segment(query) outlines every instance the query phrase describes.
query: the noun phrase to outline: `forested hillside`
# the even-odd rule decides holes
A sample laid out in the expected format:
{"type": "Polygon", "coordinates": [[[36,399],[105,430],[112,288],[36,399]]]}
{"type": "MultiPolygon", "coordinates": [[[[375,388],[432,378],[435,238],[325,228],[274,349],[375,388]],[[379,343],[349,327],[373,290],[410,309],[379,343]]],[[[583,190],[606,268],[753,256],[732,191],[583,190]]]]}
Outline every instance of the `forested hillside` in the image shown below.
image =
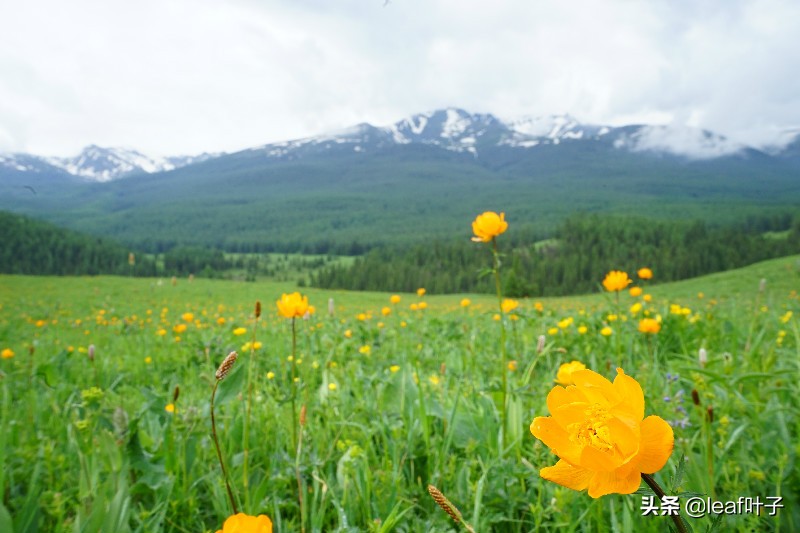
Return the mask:
{"type": "MultiPolygon", "coordinates": [[[[593,290],[610,266],[632,272],[646,265],[655,272],[659,282],[684,279],[743,266],[766,259],[800,252],[800,217],[751,218],[734,227],[712,227],[702,221],[688,222],[657,221],[638,217],[619,217],[591,215],[569,217],[559,228],[555,238],[537,243],[521,244],[518,239],[501,240],[500,248],[504,255],[501,268],[505,282],[504,293],[510,296],[550,296],[585,293],[593,290]],[[773,237],[763,232],[784,230],[782,234],[773,237]]],[[[335,265],[325,268],[312,277],[312,285],[325,288],[389,291],[412,291],[421,286],[434,293],[471,292],[494,292],[492,277],[478,275],[490,262],[490,252],[487,246],[469,242],[466,236],[461,242],[434,241],[408,248],[395,247],[372,250],[349,266],[335,265]]]]}

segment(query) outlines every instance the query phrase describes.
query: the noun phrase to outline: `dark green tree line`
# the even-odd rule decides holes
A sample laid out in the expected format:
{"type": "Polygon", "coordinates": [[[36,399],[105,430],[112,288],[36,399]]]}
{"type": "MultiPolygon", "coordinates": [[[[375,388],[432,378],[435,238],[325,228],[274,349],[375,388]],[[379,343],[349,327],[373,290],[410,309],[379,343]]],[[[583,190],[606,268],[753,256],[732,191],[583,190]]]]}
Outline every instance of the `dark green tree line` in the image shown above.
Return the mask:
{"type": "MultiPolygon", "coordinates": [[[[800,252],[800,217],[760,221],[750,218],[737,227],[710,227],[701,221],[689,222],[659,221],[636,217],[577,215],[566,220],[558,229],[554,239],[533,244],[520,245],[518,239],[503,240],[505,251],[502,268],[506,294],[510,296],[553,296],[591,292],[609,269],[621,269],[632,273],[644,265],[654,270],[658,281],[672,281],[740,267],[762,260],[800,252]],[[768,238],[760,233],[760,229],[784,230],[790,225],[787,238],[768,238]]],[[[493,280],[476,275],[490,263],[488,248],[465,240],[458,242],[432,242],[407,248],[393,247],[372,250],[349,266],[331,265],[312,276],[312,285],[325,288],[386,291],[412,291],[423,285],[432,293],[481,292],[493,293],[493,280]]]]}

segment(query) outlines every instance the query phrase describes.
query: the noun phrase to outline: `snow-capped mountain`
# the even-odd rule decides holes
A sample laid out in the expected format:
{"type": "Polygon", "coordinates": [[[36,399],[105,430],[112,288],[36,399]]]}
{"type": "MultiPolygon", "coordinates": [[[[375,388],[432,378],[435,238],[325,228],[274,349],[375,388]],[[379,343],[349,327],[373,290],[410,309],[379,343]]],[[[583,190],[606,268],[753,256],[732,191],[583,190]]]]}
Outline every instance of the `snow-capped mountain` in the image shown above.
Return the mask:
{"type": "Polygon", "coordinates": [[[215,157],[220,154],[203,154],[196,156],[156,157],[145,155],[133,149],[121,148],[107,148],[91,145],[82,150],[76,157],[46,157],[20,153],[8,154],[0,154],[0,166],[22,172],[52,172],[57,169],[72,175],[92,181],[103,182],[137,173],[152,173],[168,171],[215,157]]]}
{"type": "MultiPolygon", "coordinates": [[[[677,156],[689,160],[709,160],[724,157],[746,155],[757,149],[737,143],[710,131],[680,125],[633,125],[617,127],[582,123],[568,114],[499,118],[491,114],[472,113],[456,108],[446,108],[430,112],[412,115],[387,126],[375,126],[365,123],[317,136],[269,144],[243,151],[238,154],[279,162],[288,162],[318,156],[366,154],[395,147],[421,145],[457,153],[491,164],[492,158],[498,155],[505,161],[528,155],[560,145],[599,148],[612,157],[618,151],[633,153],[677,156]]],[[[132,149],[99,147],[92,144],[74,158],[44,157],[26,154],[0,154],[0,169],[15,172],[36,172],[57,175],[67,174],[85,180],[103,182],[130,175],[168,171],[221,156],[226,154],[202,154],[197,156],[153,157],[132,149]]],[[[766,155],[794,160],[800,158],[800,130],[790,130],[779,145],[758,150],[766,155]]]]}
{"type": "Polygon", "coordinates": [[[599,142],[617,150],[675,155],[694,160],[715,158],[737,154],[750,148],[712,132],[696,128],[672,125],[662,126],[641,125],[617,127],[583,124],[569,115],[525,116],[502,120],[490,114],[473,114],[458,108],[448,108],[428,113],[416,114],[384,127],[362,124],[330,134],[266,145],[252,150],[265,152],[268,157],[284,160],[295,160],[309,155],[337,151],[367,152],[393,145],[421,144],[439,147],[450,151],[467,153],[479,159],[488,150],[503,148],[534,150],[563,143],[584,143],[599,142]]]}

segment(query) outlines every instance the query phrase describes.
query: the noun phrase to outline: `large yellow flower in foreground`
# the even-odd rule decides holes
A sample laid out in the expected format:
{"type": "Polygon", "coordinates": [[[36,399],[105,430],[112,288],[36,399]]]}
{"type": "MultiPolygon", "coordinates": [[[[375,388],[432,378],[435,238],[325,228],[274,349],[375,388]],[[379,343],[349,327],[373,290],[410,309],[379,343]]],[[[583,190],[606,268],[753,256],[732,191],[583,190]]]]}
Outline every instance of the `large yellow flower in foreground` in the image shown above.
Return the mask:
{"type": "Polygon", "coordinates": [[[307,296],[301,296],[299,292],[295,292],[290,294],[283,294],[280,299],[275,302],[281,315],[287,318],[298,318],[303,317],[309,308],[307,296]]]}
{"type": "Polygon", "coordinates": [[[476,242],[489,242],[493,239],[506,231],[508,224],[504,219],[504,213],[498,214],[494,212],[486,212],[477,216],[471,225],[475,236],[471,239],[476,242]]]}
{"type": "Polygon", "coordinates": [[[546,399],[551,416],[535,418],[530,427],[531,433],[546,444],[560,458],[556,465],[541,469],[540,477],[575,490],[588,489],[589,495],[594,498],[613,493],[630,494],[639,489],[642,473],[652,474],[661,469],[672,453],[674,442],[673,432],[668,423],[658,416],[644,417],[644,397],[640,384],[619,368],[613,383],[590,369],[572,372],[571,377],[575,384],[567,387],[555,386],[546,399]]]}
{"type": "Polygon", "coordinates": [[[605,277],[602,283],[607,291],[620,291],[626,288],[632,282],[629,278],[627,273],[622,271],[610,271],[605,277]]]}
{"type": "Polygon", "coordinates": [[[217,531],[217,533],[272,533],[272,523],[269,517],[265,515],[254,516],[250,516],[243,513],[238,513],[227,518],[223,525],[223,529],[217,531]]]}

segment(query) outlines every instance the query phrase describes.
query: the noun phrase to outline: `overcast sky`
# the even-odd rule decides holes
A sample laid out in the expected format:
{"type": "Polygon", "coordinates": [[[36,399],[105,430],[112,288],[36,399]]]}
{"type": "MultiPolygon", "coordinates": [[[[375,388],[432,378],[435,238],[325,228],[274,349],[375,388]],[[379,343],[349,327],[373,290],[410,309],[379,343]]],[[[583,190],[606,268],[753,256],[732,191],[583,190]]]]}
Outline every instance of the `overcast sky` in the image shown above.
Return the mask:
{"type": "Polygon", "coordinates": [[[25,151],[45,155],[75,155],[84,145],[124,146],[159,155],[193,154],[208,151],[233,151],[272,142],[312,135],[364,122],[385,126],[411,114],[449,106],[506,116],[569,113],[582,122],[599,124],[670,123],[707,128],[752,145],[773,144],[784,129],[800,126],[800,5],[797,0],[656,0],[554,1],[521,0],[373,0],[0,0],[0,151],[25,151]]]}

